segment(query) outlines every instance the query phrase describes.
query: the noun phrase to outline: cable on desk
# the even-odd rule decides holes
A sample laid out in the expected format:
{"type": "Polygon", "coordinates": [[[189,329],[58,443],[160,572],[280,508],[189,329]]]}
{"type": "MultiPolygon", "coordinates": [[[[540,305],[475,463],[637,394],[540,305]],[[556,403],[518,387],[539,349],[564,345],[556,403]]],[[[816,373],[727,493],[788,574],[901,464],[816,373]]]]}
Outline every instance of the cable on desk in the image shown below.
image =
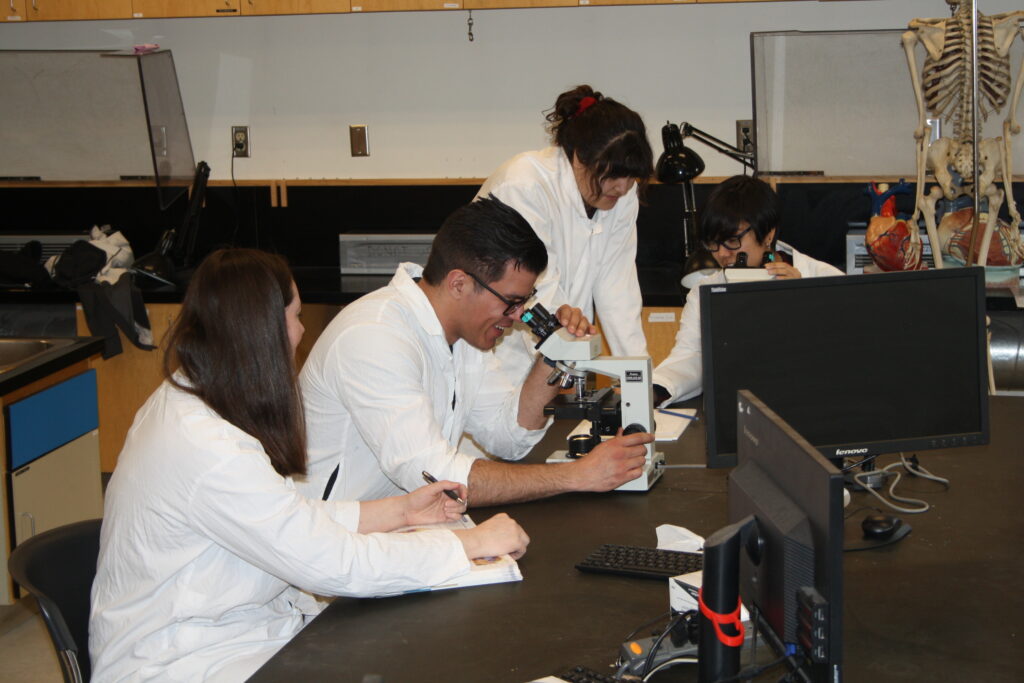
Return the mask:
{"type": "Polygon", "coordinates": [[[642,630],[649,627],[658,622],[664,619],[670,618],[672,614],[671,609],[661,614],[657,617],[639,626],[623,639],[625,643],[631,640],[642,630]]]}
{"type": "Polygon", "coordinates": [[[664,630],[652,644],[649,650],[642,669],[640,673],[640,677],[645,680],[651,670],[655,655],[661,644],[664,640],[679,623],[685,618],[687,613],[683,612],[674,616],[664,630]]]}
{"type": "Polygon", "coordinates": [[[896,495],[895,490],[901,479],[902,475],[893,469],[902,467],[908,473],[942,483],[948,487],[949,481],[928,472],[918,465],[912,468],[904,455],[900,453],[901,462],[894,462],[879,470],[855,473],[853,477],[854,481],[889,508],[905,514],[920,514],[930,510],[930,504],[925,500],[896,495]],[[870,487],[867,482],[868,478],[880,474],[894,478],[887,491],[892,499],[901,503],[907,503],[918,506],[913,508],[899,505],[887,499],[870,487]]]}

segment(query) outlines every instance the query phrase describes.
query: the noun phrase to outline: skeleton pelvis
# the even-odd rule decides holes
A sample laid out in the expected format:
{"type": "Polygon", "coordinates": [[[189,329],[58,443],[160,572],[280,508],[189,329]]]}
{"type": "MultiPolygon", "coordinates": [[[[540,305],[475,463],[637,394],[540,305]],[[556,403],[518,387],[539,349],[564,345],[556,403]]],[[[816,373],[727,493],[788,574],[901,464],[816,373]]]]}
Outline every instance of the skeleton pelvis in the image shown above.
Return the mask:
{"type": "MultiPolygon", "coordinates": [[[[955,262],[963,264],[968,262],[972,230],[973,208],[964,208],[944,215],[938,228],[943,254],[950,257],[955,262]]],[[[1016,266],[1022,263],[1020,257],[1016,255],[1013,248],[1011,228],[1005,221],[999,219],[989,247],[987,265],[992,266],[1016,266]]],[[[981,214],[978,227],[981,232],[978,236],[976,249],[980,247],[989,214],[981,214]]]]}
{"type": "Polygon", "coordinates": [[[865,237],[865,246],[874,263],[883,271],[918,270],[928,268],[922,261],[920,240],[912,241],[910,227],[906,220],[883,216],[874,216],[870,220],[865,237]]]}

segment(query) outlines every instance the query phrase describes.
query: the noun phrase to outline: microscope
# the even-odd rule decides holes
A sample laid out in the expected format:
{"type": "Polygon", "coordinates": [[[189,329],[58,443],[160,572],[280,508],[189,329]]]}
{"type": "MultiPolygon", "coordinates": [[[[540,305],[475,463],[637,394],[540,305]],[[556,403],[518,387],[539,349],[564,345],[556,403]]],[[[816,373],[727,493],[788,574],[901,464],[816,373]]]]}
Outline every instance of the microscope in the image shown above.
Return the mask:
{"type": "MultiPolygon", "coordinates": [[[[523,313],[521,319],[540,340],[535,347],[553,369],[547,380],[548,385],[558,384],[563,389],[574,388],[574,394],[560,394],[545,407],[545,415],[552,415],[557,419],[588,419],[592,425],[590,433],[570,436],[567,450],[559,450],[547,459],[547,463],[565,463],[583,456],[600,443],[603,435],[614,436],[621,425],[625,434],[644,432],[654,433],[651,358],[647,356],[601,356],[601,335],[574,336],[564,329],[554,316],[538,303],[523,313]],[[611,388],[587,389],[588,373],[600,374],[619,380],[620,393],[616,394],[611,388]]],[[[647,453],[642,475],[615,489],[622,491],[648,491],[661,476],[665,456],[655,451],[653,442],[646,445],[647,453]]]]}

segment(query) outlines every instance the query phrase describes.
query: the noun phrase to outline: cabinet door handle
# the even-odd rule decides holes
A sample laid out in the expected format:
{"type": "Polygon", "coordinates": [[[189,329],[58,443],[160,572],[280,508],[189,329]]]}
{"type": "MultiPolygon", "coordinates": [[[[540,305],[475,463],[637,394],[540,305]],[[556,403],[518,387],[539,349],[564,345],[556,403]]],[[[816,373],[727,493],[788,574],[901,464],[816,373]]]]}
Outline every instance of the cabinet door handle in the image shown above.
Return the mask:
{"type": "Polygon", "coordinates": [[[29,512],[24,512],[20,515],[24,518],[27,517],[29,521],[29,527],[30,531],[29,538],[32,537],[36,534],[36,529],[34,516],[29,512]]]}

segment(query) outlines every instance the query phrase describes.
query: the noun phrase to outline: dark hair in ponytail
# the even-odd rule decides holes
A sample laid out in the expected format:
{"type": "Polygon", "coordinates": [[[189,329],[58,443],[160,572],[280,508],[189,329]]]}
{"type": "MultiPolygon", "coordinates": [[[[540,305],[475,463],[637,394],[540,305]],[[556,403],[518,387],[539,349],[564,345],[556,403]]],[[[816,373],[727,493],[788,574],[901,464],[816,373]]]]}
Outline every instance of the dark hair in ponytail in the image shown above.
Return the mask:
{"type": "Polygon", "coordinates": [[[580,85],[559,95],[553,108],[545,115],[553,142],[563,150],[571,162],[575,156],[590,172],[595,193],[600,193],[600,181],[611,178],[635,177],[642,191],[653,172],[653,155],[642,119],[638,114],[615,100],[605,97],[588,85],[580,85]]]}
{"type": "Polygon", "coordinates": [[[292,276],[283,257],[252,249],[225,249],[212,252],[196,270],[189,285],[180,314],[169,335],[163,370],[174,385],[200,398],[221,417],[260,441],[276,471],[283,476],[306,473],[306,441],[305,424],[293,353],[287,330],[285,309],[293,299],[292,276]],[[172,374],[176,366],[187,377],[188,385],[176,381],[172,374]]]}

